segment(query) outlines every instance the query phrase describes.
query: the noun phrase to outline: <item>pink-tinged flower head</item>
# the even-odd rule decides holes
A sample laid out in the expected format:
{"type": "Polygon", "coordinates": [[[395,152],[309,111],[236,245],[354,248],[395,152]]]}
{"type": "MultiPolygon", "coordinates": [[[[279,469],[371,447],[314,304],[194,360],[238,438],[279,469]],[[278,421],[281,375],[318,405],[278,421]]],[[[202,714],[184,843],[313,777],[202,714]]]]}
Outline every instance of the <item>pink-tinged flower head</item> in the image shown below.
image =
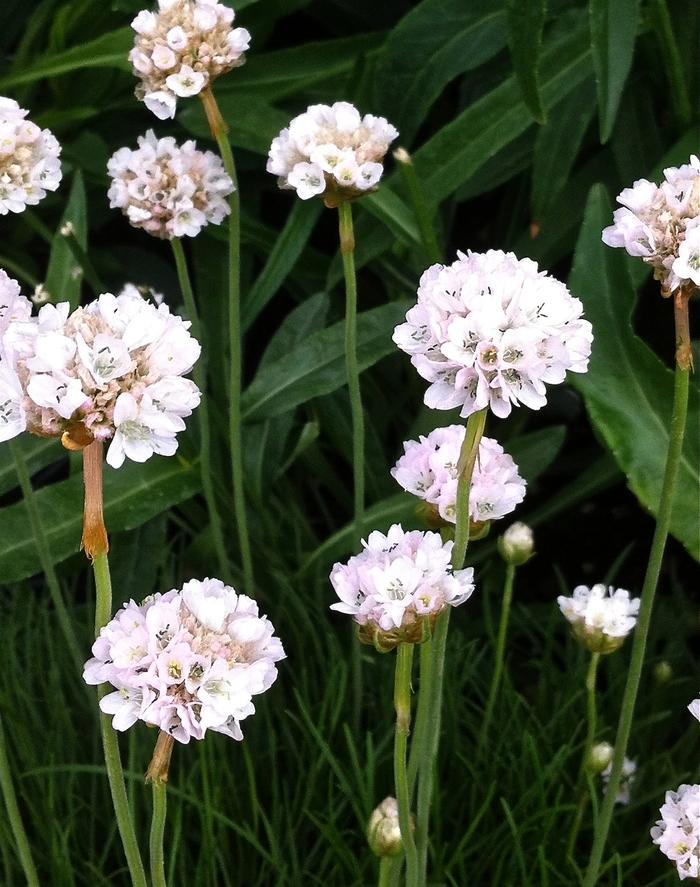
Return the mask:
{"type": "Polygon", "coordinates": [[[134,46],[129,55],[134,73],[141,81],[136,90],[136,95],[156,117],[163,120],[175,117],[178,99],[198,95],[221,75],[245,63],[245,51],[249,48],[250,34],[246,29],[232,26],[235,17],[232,9],[213,0],[159,0],[159,9],[154,12],[143,10],[132,21],[135,38],[134,46]]]}
{"type": "Polygon", "coordinates": [[[597,584],[592,587],[580,586],[575,588],[571,597],[559,596],[557,602],[564,616],[570,623],[575,636],[585,647],[593,652],[609,653],[618,649],[636,624],[640,605],[640,598],[631,598],[627,590],[608,587],[602,584],[597,584]]]}
{"type": "Polygon", "coordinates": [[[101,711],[113,715],[113,727],[118,730],[128,729],[138,720],[156,726],[180,742],[203,738],[208,729],[223,733],[235,739],[242,739],[240,722],[254,712],[253,697],[267,691],[278,675],[275,663],[285,658],[284,650],[267,617],[259,615],[257,603],[216,579],[189,580],[182,588],[148,598],[139,606],[130,600],[101,631],[92,648],[93,658],[86,663],[83,677],[88,684],[110,683],[116,690],[101,700],[101,711]]]}
{"type": "MultiPolygon", "coordinates": [[[[442,520],[455,524],[459,457],[465,434],[465,426],[454,425],[436,429],[426,436],[421,436],[419,440],[404,442],[404,453],[391,471],[392,476],[404,489],[436,507],[442,520]]],[[[475,523],[482,523],[501,518],[512,511],[525,497],[525,482],[520,476],[514,461],[494,439],[483,437],[480,442],[478,458],[475,464],[470,491],[470,520],[475,523]]]]}
{"type": "Polygon", "coordinates": [[[383,173],[383,159],[392,141],[398,136],[398,132],[385,118],[372,115],[362,116],[354,106],[346,102],[337,102],[332,105],[314,105],[298,116],[273,140],[268,157],[267,171],[277,176],[281,188],[295,190],[303,201],[322,194],[328,206],[336,205],[341,200],[359,196],[375,189],[383,173]]]}
{"type": "Polygon", "coordinates": [[[59,186],[62,176],[60,160],[61,146],[49,129],[42,129],[27,119],[27,111],[20,108],[16,101],[0,96],[0,215],[5,215],[9,212],[20,213],[27,207],[38,204],[49,191],[55,191],[59,186]]]}
{"type": "Polygon", "coordinates": [[[172,314],[166,304],[154,305],[143,298],[135,287],[129,286],[117,296],[102,293],[96,301],[71,313],[68,303],[43,305],[37,316],[31,317],[31,304],[19,294],[19,286],[0,271],[0,442],[26,431],[45,437],[60,437],[74,449],[96,440],[111,441],[106,461],[116,469],[128,458],[141,463],[155,453],[172,456],[177,448],[176,434],[186,427],[184,421],[198,405],[201,397],[198,387],[183,375],[189,372],[200,355],[200,344],[189,334],[189,323],[172,314]]]}
{"type": "Polygon", "coordinates": [[[603,230],[602,239],[607,246],[624,248],[631,256],[640,258],[653,268],[655,277],[661,282],[663,292],[667,295],[682,286],[700,287],[700,171],[700,160],[693,154],[688,163],[678,168],[671,167],[664,170],[664,182],[659,186],[644,179],[636,181],[631,188],[624,189],[617,198],[622,207],[614,212],[613,224],[603,230]]]}
{"type": "Polygon", "coordinates": [[[416,531],[404,532],[400,525],[393,525],[385,535],[377,531],[371,533],[364,544],[364,550],[345,564],[335,563],[330,578],[340,602],[331,605],[331,609],[351,615],[360,627],[360,639],[384,651],[391,649],[401,642],[420,642],[429,635],[431,625],[446,606],[456,606],[467,600],[474,591],[473,568],[453,572],[450,561],[453,542],[443,543],[438,533],[416,531]]]}
{"type": "Polygon", "coordinates": [[[497,417],[508,417],[514,404],[539,409],[546,403],[546,385],[563,383],[567,371],[586,372],[593,338],[590,323],[582,318],[582,305],[561,282],[543,272],[529,259],[518,260],[514,254],[493,250],[486,253],[458,253],[458,259],[450,266],[433,265],[421,277],[416,305],[406,314],[406,322],[396,327],[392,340],[409,355],[419,374],[431,384],[425,395],[425,405],[435,409],[461,408],[462,418],[488,407],[497,417]]]}
{"type": "Polygon", "coordinates": [[[665,796],[665,802],[660,809],[661,817],[652,828],[650,833],[654,844],[674,863],[680,880],[690,879],[697,880],[700,875],[700,786],[683,784],[675,791],[668,791],[665,796]]]}

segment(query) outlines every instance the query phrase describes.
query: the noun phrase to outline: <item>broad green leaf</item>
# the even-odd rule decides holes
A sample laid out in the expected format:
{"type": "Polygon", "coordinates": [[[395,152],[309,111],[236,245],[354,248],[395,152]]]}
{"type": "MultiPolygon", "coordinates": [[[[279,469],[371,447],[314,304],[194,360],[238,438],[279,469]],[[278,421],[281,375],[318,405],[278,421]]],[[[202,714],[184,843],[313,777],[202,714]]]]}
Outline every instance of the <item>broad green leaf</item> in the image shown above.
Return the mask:
{"type": "MultiPolygon", "coordinates": [[[[129,463],[117,470],[106,468],[104,478],[105,520],[109,533],[136,528],[159,514],[195,495],[199,489],[199,468],[178,458],[155,458],[141,465],[129,463]]],[[[38,490],[34,493],[42,517],[54,563],[61,562],[79,550],[82,529],[83,485],[82,473],[77,472],[67,480],[38,490]]],[[[0,510],[0,526],[4,527],[0,539],[0,576],[4,585],[15,582],[37,573],[40,568],[25,504],[21,502],[0,510]]]]}
{"type": "Polygon", "coordinates": [[[416,223],[414,213],[389,186],[380,187],[378,191],[363,198],[363,207],[387,226],[398,240],[410,247],[414,247],[420,243],[420,235],[416,223]]]}
{"type": "MultiPolygon", "coordinates": [[[[299,404],[335,390],[345,384],[346,377],[344,337],[346,324],[342,321],[310,337],[279,360],[260,369],[242,397],[242,414],[245,421],[258,421],[288,411],[299,404]]],[[[411,306],[407,301],[388,304],[362,313],[358,317],[358,363],[362,371],[396,349],[391,338],[394,327],[403,320],[406,310],[411,306]]]]}
{"type": "Polygon", "coordinates": [[[286,316],[271,338],[260,362],[260,369],[282,358],[311,335],[323,329],[330,305],[330,300],[327,293],[318,293],[305,300],[286,316]]]}
{"type": "Polygon", "coordinates": [[[639,0],[589,0],[589,10],[591,45],[597,86],[601,144],[605,143],[611,135],[625,83],[631,68],[637,32],[639,15],[639,0]]]}
{"type": "MultiPolygon", "coordinates": [[[[41,438],[27,434],[23,434],[20,440],[28,470],[30,475],[66,457],[67,454],[55,438],[41,438]]],[[[0,495],[18,487],[19,483],[16,474],[14,461],[10,447],[4,442],[0,447],[0,495]]]]}
{"type": "MultiPolygon", "coordinates": [[[[595,340],[588,374],[571,376],[571,381],[583,394],[591,420],[609,447],[628,479],[629,485],[644,507],[654,515],[657,511],[668,444],[673,388],[673,373],[633,331],[631,318],[636,299],[625,256],[621,250],[605,247],[600,238],[601,230],[611,222],[612,210],[603,186],[595,186],[590,194],[569,283],[571,291],[582,299],[586,315],[593,325],[595,340]]],[[[697,433],[700,422],[700,396],[693,380],[690,400],[687,430],[671,521],[671,533],[700,561],[700,438],[697,433]]],[[[674,335],[672,309],[668,303],[668,336],[672,340],[674,335]]]]}
{"type": "Polygon", "coordinates": [[[513,65],[520,87],[524,102],[537,122],[544,123],[546,118],[540,95],[539,68],[543,32],[547,8],[547,0],[507,0],[506,4],[508,28],[508,37],[513,65]]]}
{"type": "Polygon", "coordinates": [[[532,483],[547,469],[557,456],[563,445],[566,434],[566,427],[562,425],[555,425],[513,438],[504,444],[505,451],[512,456],[516,463],[520,474],[528,483],[532,483]]]}
{"type": "Polygon", "coordinates": [[[73,309],[79,304],[82,280],[82,270],[65,237],[61,232],[64,225],[71,223],[75,237],[83,251],[87,248],[87,213],[85,188],[81,172],[78,170],[75,174],[67,204],[53,240],[45,284],[51,301],[56,302],[68,301],[73,309]]]}

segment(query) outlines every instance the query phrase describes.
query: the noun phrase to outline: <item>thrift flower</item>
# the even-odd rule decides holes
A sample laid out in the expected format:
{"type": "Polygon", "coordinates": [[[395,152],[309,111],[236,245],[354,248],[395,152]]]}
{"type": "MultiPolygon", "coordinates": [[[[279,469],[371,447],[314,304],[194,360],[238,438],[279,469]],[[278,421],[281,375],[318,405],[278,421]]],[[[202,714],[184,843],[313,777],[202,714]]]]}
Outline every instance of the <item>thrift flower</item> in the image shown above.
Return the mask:
{"type": "Polygon", "coordinates": [[[498,540],[498,549],[505,562],[517,566],[524,565],[534,554],[534,535],[532,529],[522,522],[514,522],[498,540]]]}
{"type": "Polygon", "coordinates": [[[135,75],[142,81],[136,88],[136,95],[156,117],[162,120],[174,117],[178,99],[196,95],[208,88],[215,79],[245,62],[245,51],[249,48],[250,34],[245,28],[233,28],[234,10],[214,0],[159,0],[157,12],[142,10],[131,23],[136,34],[134,46],[129,55],[135,75]]]}
{"type": "Polygon", "coordinates": [[[359,638],[364,643],[372,644],[383,653],[403,642],[420,642],[427,637],[437,617],[446,606],[457,606],[467,600],[474,591],[473,568],[453,572],[450,561],[453,542],[443,543],[438,533],[416,531],[404,532],[400,525],[394,524],[386,535],[374,530],[363,544],[364,550],[345,564],[336,563],[329,578],[341,602],[331,605],[331,609],[351,615],[359,625],[359,638]]]}
{"type": "Polygon", "coordinates": [[[632,256],[640,258],[653,268],[655,278],[661,282],[663,295],[669,295],[681,286],[700,287],[700,160],[693,154],[688,163],[678,168],[671,167],[664,170],[665,181],[659,186],[644,179],[637,180],[631,188],[624,189],[616,198],[623,207],[614,211],[614,224],[604,229],[602,236],[604,243],[612,247],[622,247],[632,256]]]}
{"type": "Polygon", "coordinates": [[[298,116],[273,140],[268,157],[267,171],[277,176],[281,188],[295,190],[303,201],[323,194],[327,206],[336,206],[343,200],[355,198],[376,189],[383,172],[383,159],[392,141],[397,138],[398,132],[385,118],[367,114],[363,118],[354,106],[346,102],[337,102],[332,105],[312,105],[302,114],[298,116]]]}
{"type": "Polygon", "coordinates": [[[403,847],[399,821],[398,803],[395,797],[387,797],[375,808],[370,817],[367,830],[367,838],[370,848],[375,855],[381,857],[389,857],[398,856],[401,852],[403,847]]]}
{"type": "Polygon", "coordinates": [[[152,130],[138,139],[139,149],[120,148],[108,161],[108,173],[112,181],[108,194],[111,208],[120,208],[134,226],[162,239],[187,236],[195,237],[206,224],[220,224],[230,211],[227,197],[235,190],[232,180],[225,171],[221,158],[210,151],[198,151],[194,141],[188,141],[179,147],[173,138],[157,139],[152,130]]]}
{"type": "Polygon", "coordinates": [[[40,202],[48,191],[55,191],[59,186],[62,176],[60,160],[61,146],[49,129],[40,129],[37,125],[26,119],[28,112],[20,108],[16,101],[0,96],[0,216],[11,212],[18,213],[40,202]]]}
{"type": "Polygon", "coordinates": [[[275,663],[285,658],[283,647],[267,617],[260,616],[256,602],[216,579],[189,580],[182,588],[149,597],[139,605],[130,600],[101,631],[92,648],[93,658],[86,663],[83,677],[87,684],[111,683],[115,690],[100,701],[102,711],[113,716],[113,728],[124,731],[138,720],[157,727],[181,743],[188,743],[191,738],[202,739],[209,728],[238,740],[243,737],[239,723],[254,712],[253,697],[267,691],[277,678],[275,663]]]}
{"type": "MultiPolygon", "coordinates": [[[[436,429],[426,436],[421,436],[419,440],[404,442],[404,453],[391,471],[392,476],[406,490],[435,507],[443,520],[455,524],[459,456],[466,432],[464,426],[454,425],[436,429]]],[[[483,523],[503,517],[510,512],[525,498],[525,482],[520,476],[514,461],[494,439],[483,437],[480,442],[478,458],[475,464],[470,492],[470,518],[475,523],[483,523]]]]}
{"type": "MultiPolygon", "coordinates": [[[[617,794],[615,799],[615,803],[625,805],[629,805],[631,787],[635,780],[636,776],[637,766],[635,761],[624,756],[621,778],[617,794]]],[[[612,770],[612,762],[610,762],[601,774],[603,781],[604,787],[607,788],[612,770]]]]}
{"type": "Polygon", "coordinates": [[[618,649],[635,626],[640,604],[640,598],[630,598],[629,591],[597,584],[590,588],[581,585],[575,588],[571,597],[559,596],[557,601],[562,612],[571,625],[576,638],[590,651],[606,654],[618,649]]]}
{"type": "Polygon", "coordinates": [[[451,266],[433,265],[421,276],[417,304],[407,312],[406,322],[395,328],[393,339],[400,349],[408,353],[419,374],[430,383],[424,399],[429,408],[450,409],[460,406],[462,418],[488,407],[500,418],[508,416],[515,404],[539,410],[546,402],[546,385],[563,383],[567,371],[586,372],[593,338],[590,322],[582,319],[582,303],[571,295],[564,284],[540,271],[536,263],[528,259],[518,260],[514,254],[493,250],[483,254],[462,252],[451,266]]]}
{"type": "Polygon", "coordinates": [[[660,809],[661,818],[650,831],[653,842],[675,864],[680,881],[690,878],[697,879],[700,875],[700,786],[683,784],[675,791],[666,792],[664,805],[660,809]]]}

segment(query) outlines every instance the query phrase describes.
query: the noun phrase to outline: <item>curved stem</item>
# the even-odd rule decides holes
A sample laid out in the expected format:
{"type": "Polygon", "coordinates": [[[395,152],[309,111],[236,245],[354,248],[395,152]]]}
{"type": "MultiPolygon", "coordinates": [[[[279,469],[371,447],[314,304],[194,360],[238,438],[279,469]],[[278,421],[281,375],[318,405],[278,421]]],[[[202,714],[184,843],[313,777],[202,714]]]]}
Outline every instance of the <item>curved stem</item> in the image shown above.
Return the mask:
{"type": "Polygon", "coordinates": [[[206,355],[206,344],[204,340],[204,332],[199,317],[184,250],[180,239],[174,238],[171,242],[179,281],[187,313],[192,325],[192,333],[202,346],[202,355],[194,368],[193,375],[202,397],[198,412],[200,436],[200,456],[202,487],[210,518],[215,550],[223,579],[227,582],[231,582],[230,568],[221,521],[217,505],[212,473],[211,450],[211,436],[207,388],[206,355]]]}
{"type": "Polygon", "coordinates": [[[230,395],[229,428],[234,507],[243,572],[245,592],[254,596],[254,576],[245,498],[244,484],[241,404],[242,380],[242,338],[240,296],[240,200],[235,163],[225,124],[213,94],[208,87],[200,94],[213,136],[217,143],[226,170],[236,187],[230,198],[228,282],[229,298],[230,395]]]}
{"type": "Polygon", "coordinates": [[[411,679],[414,648],[412,644],[402,643],[397,648],[396,659],[394,701],[396,716],[394,755],[394,770],[396,793],[399,815],[399,823],[406,863],[406,887],[420,887],[417,853],[410,818],[410,802],[407,769],[407,747],[411,717],[411,679]]]}
{"type": "Polygon", "coordinates": [[[638,621],[634,635],[630,663],[615,741],[611,773],[602,806],[588,865],[582,887],[593,887],[597,882],[621,778],[641,676],[654,599],[660,573],[666,541],[669,531],[678,470],[682,454],[682,448],[687,416],[690,368],[690,343],[688,337],[688,305],[686,295],[681,292],[675,296],[677,359],[674,382],[674,394],[668,450],[656,525],[642,591],[638,621]]]}
{"type": "Polygon", "coordinates": [[[14,840],[17,853],[28,887],[41,887],[33,860],[29,843],[19,809],[7,753],[2,719],[0,716],[0,785],[5,805],[7,816],[14,840]]]}
{"type": "Polygon", "coordinates": [[[85,659],[78,641],[62,595],[60,584],[54,567],[49,544],[35,497],[23,451],[19,439],[15,438],[10,441],[10,447],[14,461],[15,469],[21,488],[41,566],[56,613],[59,625],[63,634],[77,673],[81,675],[85,659]]]}
{"type": "Polygon", "coordinates": [[[587,703],[587,733],[579,772],[578,783],[579,802],[567,845],[567,855],[572,857],[589,794],[587,787],[590,758],[595,738],[597,718],[596,701],[596,691],[597,671],[601,653],[592,652],[585,683],[587,703]]]}
{"type": "Polygon", "coordinates": [[[152,788],[153,809],[149,843],[150,851],[150,870],[152,887],[166,887],[164,848],[164,836],[167,807],[167,782],[153,781],[152,788]]]}

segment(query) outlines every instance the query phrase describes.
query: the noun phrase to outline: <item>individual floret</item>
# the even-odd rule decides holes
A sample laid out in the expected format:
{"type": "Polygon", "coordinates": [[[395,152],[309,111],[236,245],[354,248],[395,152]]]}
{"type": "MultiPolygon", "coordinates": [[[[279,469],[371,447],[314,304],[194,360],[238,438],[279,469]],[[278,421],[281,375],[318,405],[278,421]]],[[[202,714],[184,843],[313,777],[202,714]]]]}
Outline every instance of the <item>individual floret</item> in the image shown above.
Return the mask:
{"type": "Polygon", "coordinates": [[[700,876],[700,786],[683,784],[675,791],[666,792],[664,805],[660,809],[661,818],[651,829],[652,840],[669,859],[675,864],[680,881],[690,878],[697,880],[700,876]]]}
{"type": "Polygon", "coordinates": [[[606,654],[617,650],[636,624],[640,603],[640,598],[631,598],[627,590],[607,587],[603,584],[597,584],[592,587],[580,586],[575,588],[571,597],[559,596],[557,600],[562,613],[571,624],[574,635],[589,651],[606,654]]]}
{"type": "Polygon", "coordinates": [[[452,266],[433,265],[421,277],[416,305],[407,312],[406,322],[396,327],[392,340],[409,355],[419,374],[431,384],[424,397],[427,407],[438,409],[460,408],[462,418],[488,407],[497,417],[507,417],[515,404],[539,410],[546,402],[546,385],[563,383],[567,371],[586,373],[593,335],[590,323],[582,318],[582,305],[561,282],[539,270],[536,263],[528,259],[518,260],[514,254],[495,250],[484,253],[460,253],[452,266]]]}

